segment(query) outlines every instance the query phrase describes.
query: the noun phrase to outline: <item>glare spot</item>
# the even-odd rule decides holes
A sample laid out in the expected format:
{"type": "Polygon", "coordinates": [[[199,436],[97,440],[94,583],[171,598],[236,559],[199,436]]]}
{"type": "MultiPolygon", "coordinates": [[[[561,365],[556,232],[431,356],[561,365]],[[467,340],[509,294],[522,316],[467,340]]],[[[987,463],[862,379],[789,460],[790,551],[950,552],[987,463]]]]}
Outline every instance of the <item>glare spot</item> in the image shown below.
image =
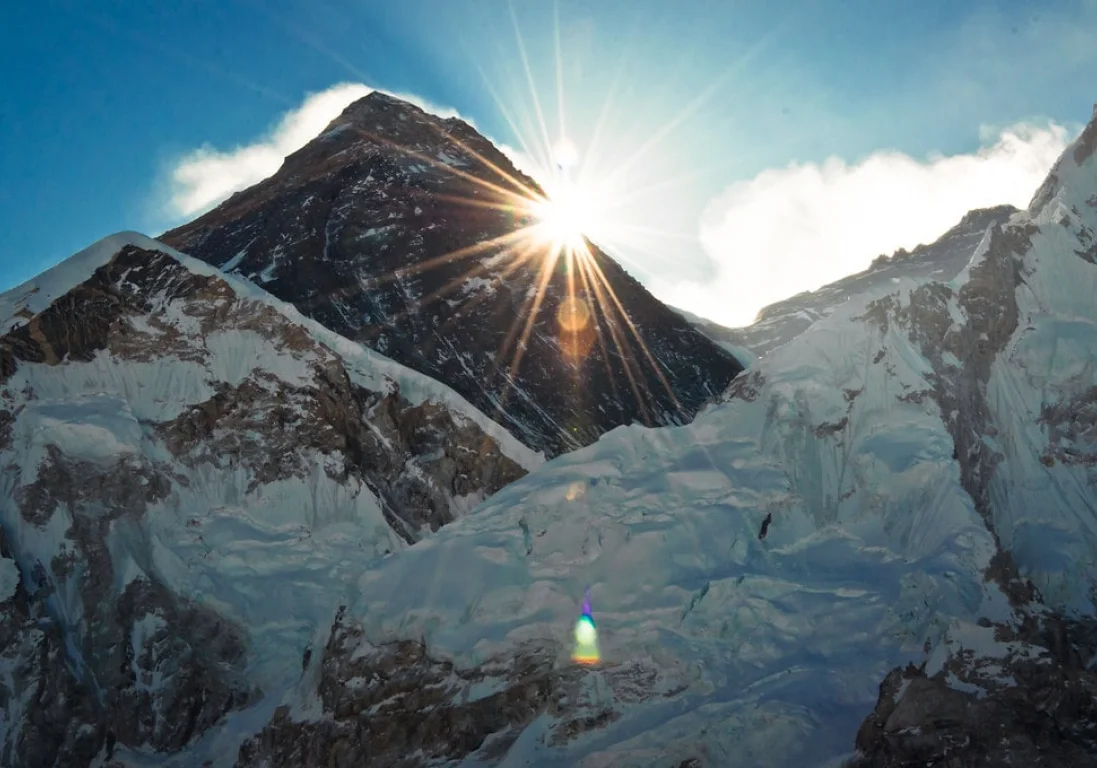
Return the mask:
{"type": "Polygon", "coordinates": [[[597,226],[598,212],[601,206],[589,188],[567,181],[558,181],[552,184],[546,184],[547,197],[533,204],[532,212],[538,221],[538,229],[542,237],[558,248],[581,250],[585,248],[584,238],[588,232],[597,226]]]}
{"type": "Polygon", "coordinates": [[[562,301],[557,310],[557,320],[562,330],[566,332],[575,333],[585,328],[590,321],[590,309],[584,298],[573,296],[569,296],[562,301]]]}
{"type": "Polygon", "coordinates": [[[566,493],[566,501],[574,501],[585,495],[586,490],[586,486],[583,482],[576,481],[570,485],[566,493]]]}
{"type": "Polygon", "coordinates": [[[584,618],[578,621],[575,631],[576,641],[582,645],[588,645],[594,643],[597,637],[597,633],[593,623],[584,618]]]}
{"type": "Polygon", "coordinates": [[[593,619],[589,614],[584,613],[577,622],[575,628],[575,648],[572,655],[573,662],[590,665],[599,663],[601,659],[597,643],[597,633],[593,619]]]}

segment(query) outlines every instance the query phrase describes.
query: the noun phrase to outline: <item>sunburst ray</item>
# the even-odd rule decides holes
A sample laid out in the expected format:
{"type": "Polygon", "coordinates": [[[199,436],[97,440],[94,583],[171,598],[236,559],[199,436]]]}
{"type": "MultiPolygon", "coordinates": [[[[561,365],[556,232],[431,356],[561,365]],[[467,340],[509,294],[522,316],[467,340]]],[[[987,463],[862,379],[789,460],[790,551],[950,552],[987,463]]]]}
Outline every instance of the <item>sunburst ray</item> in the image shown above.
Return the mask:
{"type": "Polygon", "coordinates": [[[664,373],[661,365],[650,351],[639,330],[628,314],[612,286],[602,271],[595,262],[593,273],[596,279],[600,279],[608,295],[635,339],[638,347],[641,351],[670,398],[676,409],[682,414],[682,407],[674,391],[664,373]]]}
{"type": "Polygon", "coordinates": [[[612,339],[636,402],[641,411],[641,415],[647,425],[651,425],[651,418],[636,377],[633,372],[632,367],[634,361],[627,345],[627,339],[622,339],[618,325],[613,316],[613,309],[604,298],[602,289],[594,275],[596,270],[592,260],[585,259],[580,262],[587,271],[589,285],[593,287],[597,305],[604,317],[612,339]]]}

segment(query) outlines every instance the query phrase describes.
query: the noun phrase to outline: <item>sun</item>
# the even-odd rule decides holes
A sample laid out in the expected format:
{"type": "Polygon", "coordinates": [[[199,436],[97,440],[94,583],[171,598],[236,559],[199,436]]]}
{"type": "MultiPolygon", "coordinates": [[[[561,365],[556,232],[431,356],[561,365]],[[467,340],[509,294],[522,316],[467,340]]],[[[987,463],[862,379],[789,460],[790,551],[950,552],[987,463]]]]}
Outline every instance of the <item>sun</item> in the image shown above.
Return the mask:
{"type": "Polygon", "coordinates": [[[573,181],[570,175],[579,162],[579,151],[569,138],[559,138],[551,148],[552,168],[542,175],[542,183],[545,194],[530,201],[529,208],[534,220],[534,235],[555,249],[578,251],[583,248],[590,229],[597,225],[598,202],[585,185],[573,181]]]}
{"type": "Polygon", "coordinates": [[[532,202],[530,206],[538,236],[556,247],[579,251],[583,249],[586,237],[597,227],[598,204],[593,194],[579,185],[566,180],[546,185],[546,197],[532,202]]]}
{"type": "Polygon", "coordinates": [[[572,179],[571,172],[581,161],[577,147],[569,140],[563,137],[552,146],[551,153],[554,168],[542,176],[542,185],[545,195],[529,201],[530,212],[535,220],[535,235],[555,249],[580,253],[585,250],[586,239],[594,236],[600,226],[605,209],[605,203],[595,186],[572,179]]]}

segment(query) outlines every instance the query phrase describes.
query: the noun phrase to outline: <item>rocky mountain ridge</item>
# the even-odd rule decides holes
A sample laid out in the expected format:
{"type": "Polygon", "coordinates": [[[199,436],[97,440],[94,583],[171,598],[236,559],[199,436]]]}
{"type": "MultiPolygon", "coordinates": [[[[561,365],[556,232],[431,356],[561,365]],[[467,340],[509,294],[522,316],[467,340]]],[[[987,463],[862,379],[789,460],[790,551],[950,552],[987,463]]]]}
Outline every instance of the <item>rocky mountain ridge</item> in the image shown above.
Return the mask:
{"type": "Polygon", "coordinates": [[[901,249],[890,255],[880,255],[864,270],[811,291],[801,293],[763,308],[753,324],[742,328],[727,328],[678,310],[704,333],[741,359],[752,361],[787,343],[833,312],[851,297],[908,279],[947,282],[953,279],[967,264],[989,228],[1006,223],[1018,210],[1011,205],[970,211],[953,227],[929,245],[920,245],[909,251],[901,249]]]}

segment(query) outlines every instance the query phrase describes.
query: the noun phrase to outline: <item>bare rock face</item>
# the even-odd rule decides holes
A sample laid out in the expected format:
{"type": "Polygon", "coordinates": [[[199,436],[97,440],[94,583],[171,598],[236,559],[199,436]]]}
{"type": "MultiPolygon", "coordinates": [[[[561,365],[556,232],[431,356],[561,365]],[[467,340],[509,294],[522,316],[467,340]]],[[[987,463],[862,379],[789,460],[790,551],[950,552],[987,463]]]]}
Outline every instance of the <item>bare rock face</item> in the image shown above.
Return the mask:
{"type": "Polygon", "coordinates": [[[1051,768],[1097,765],[1097,676],[1082,660],[1077,649],[1095,650],[1093,627],[1053,617],[1045,621],[1031,620],[1018,632],[1006,626],[990,627],[1000,639],[1013,647],[1003,659],[980,657],[970,650],[951,656],[942,671],[928,677],[923,666],[893,670],[881,685],[878,705],[861,727],[855,743],[861,754],[850,768],[894,768],[917,765],[980,767],[1017,765],[1051,768]]]}
{"type": "Polygon", "coordinates": [[[0,708],[6,721],[20,727],[6,726],[0,749],[0,763],[18,768],[36,766],[86,766],[99,753],[106,739],[106,727],[100,720],[92,691],[73,673],[67,657],[62,629],[50,616],[43,601],[49,592],[28,587],[16,564],[2,528],[0,528],[0,565],[8,588],[0,601],[0,663],[7,673],[0,680],[0,708]]]}
{"type": "Polygon", "coordinates": [[[1097,444],[1097,387],[1092,387],[1079,394],[1057,398],[1043,407],[1040,420],[1049,432],[1049,445],[1044,457],[1044,463],[1049,466],[1057,462],[1090,466],[1097,466],[1097,444]]]}
{"type": "Polygon", "coordinates": [[[145,744],[159,752],[176,752],[185,748],[195,735],[202,734],[230,712],[252,703],[259,694],[243,675],[247,649],[244,631],[212,610],[174,596],[164,586],[140,579],[130,584],[117,602],[117,614],[126,617],[131,642],[120,638],[113,648],[122,650],[122,658],[111,658],[127,671],[121,685],[116,685],[108,702],[110,729],[119,742],[129,745],[145,744]]]}
{"type": "MultiPolygon", "coordinates": [[[[252,488],[279,479],[304,476],[311,467],[302,447],[341,457],[340,476],[356,475],[378,492],[394,527],[409,541],[424,524],[434,529],[454,518],[453,497],[488,495],[524,474],[523,469],[499,451],[497,443],[468,420],[458,420],[442,406],[428,402],[413,406],[395,388],[387,393],[371,392],[353,383],[338,357],[268,306],[238,300],[223,280],[191,273],[170,256],[129,246],[87,280],[28,322],[0,338],[0,378],[12,375],[20,362],[56,365],[65,360],[90,362],[101,350],[137,364],[168,355],[181,361],[210,362],[212,355],[201,341],[213,332],[259,333],[290,353],[310,357],[311,384],[292,387],[269,372],[257,371],[236,386],[214,381],[214,394],[170,420],[150,424],[176,457],[188,465],[236,463],[246,465],[252,472],[252,488]],[[153,311],[152,297],[180,303],[196,334],[187,336],[153,311]],[[419,472],[403,472],[409,459],[419,468],[419,472]]],[[[20,489],[23,516],[29,520],[42,514],[51,501],[36,499],[55,484],[45,475],[34,484],[20,489]]],[[[141,496],[165,485],[155,482],[134,487],[141,496]]],[[[11,415],[0,417],[0,437],[10,427],[11,415]]]]}
{"type": "Polygon", "coordinates": [[[1031,245],[1030,239],[1036,230],[1030,225],[1022,228],[994,228],[986,235],[989,239],[982,259],[971,268],[970,276],[956,295],[947,284],[935,282],[924,285],[912,292],[909,304],[903,307],[891,296],[873,303],[863,319],[876,324],[884,331],[890,323],[898,323],[919,346],[934,370],[930,380],[934,387],[931,395],[938,405],[956,446],[963,486],[973,498],[977,510],[986,517],[990,516],[989,483],[999,457],[983,438],[993,429],[993,418],[987,399],[987,386],[991,366],[1018,326],[1018,310],[1015,291],[1021,280],[1021,258],[1031,245]],[[956,327],[948,308],[951,300],[963,311],[967,321],[956,327]]]}
{"type": "MultiPolygon", "coordinates": [[[[109,561],[94,533],[74,536],[64,564],[53,563],[54,583],[43,568],[30,589],[21,576],[9,599],[0,602],[0,662],[6,673],[0,685],[0,705],[7,721],[0,749],[0,762],[13,768],[45,766],[86,766],[98,755],[110,756],[116,743],[176,753],[228,713],[252,702],[256,692],[244,679],[242,669],[245,653],[243,632],[215,613],[177,597],[160,585],[142,579],[130,583],[120,596],[109,585],[109,561]],[[51,615],[46,600],[82,570],[85,579],[76,587],[86,590],[89,608],[94,607],[84,626],[68,630],[51,615]],[[80,655],[73,659],[68,643],[76,643],[80,655]]],[[[15,568],[11,552],[0,529],[0,557],[15,568]]]]}
{"type": "Polygon", "coordinates": [[[552,655],[532,649],[496,664],[494,670],[457,674],[450,663],[431,659],[420,642],[404,641],[372,649],[354,625],[338,617],[319,663],[317,693],[326,717],[316,722],[294,722],[287,707],[280,708],[265,729],[241,748],[239,766],[278,765],[423,765],[428,759],[461,758],[479,750],[493,733],[526,725],[558,695],[560,672],[553,669],[552,655]],[[479,685],[490,690],[498,685],[498,691],[462,703],[460,699],[479,685]]]}
{"type": "Polygon", "coordinates": [[[535,183],[517,172],[505,156],[463,122],[436,118],[377,91],[352,105],[318,138],[287,159],[278,173],[191,223],[163,235],[164,242],[234,274],[245,276],[335,331],[449,385],[531,447],[550,456],[589,443],[617,425],[639,422],[657,426],[687,422],[741,370],[739,362],[654,298],[611,259],[592,245],[587,274],[571,277],[564,258],[552,266],[547,243],[527,242],[515,234],[534,222],[521,200],[541,194],[535,183]],[[569,281],[579,293],[580,309],[566,303],[569,281]]]}
{"type": "MultiPolygon", "coordinates": [[[[84,739],[68,748],[81,755],[109,738],[126,745],[176,753],[229,712],[251,703],[257,693],[244,677],[245,638],[242,630],[210,609],[192,604],[145,575],[120,587],[107,541],[114,523],[137,524],[148,506],[166,494],[171,482],[153,467],[130,459],[106,468],[67,458],[52,444],[34,482],[17,490],[16,498],[24,523],[37,529],[50,526],[55,515],[65,515],[68,525],[64,541],[48,565],[38,564],[42,575],[34,598],[43,600],[52,593],[76,594],[83,616],[54,619],[39,605],[44,620],[64,634],[62,639],[31,631],[31,639],[13,631],[10,644],[23,646],[34,641],[42,650],[36,662],[72,669],[76,679],[60,678],[71,689],[71,699],[60,696],[48,707],[58,709],[58,719],[79,718],[84,739]]],[[[36,674],[51,682],[61,672],[42,668],[36,674]]],[[[23,732],[12,743],[36,736],[26,728],[33,718],[23,722],[23,732]]]]}
{"type": "Polygon", "coordinates": [[[452,662],[433,658],[421,642],[410,640],[374,645],[365,639],[361,626],[340,608],[325,647],[304,674],[318,701],[308,713],[294,713],[290,705],[280,707],[264,729],[240,748],[239,768],[265,766],[421,766],[468,758],[490,764],[502,759],[526,726],[543,714],[552,721],[544,740],[557,747],[619,718],[627,707],[651,698],[673,697],[678,691],[668,689],[659,670],[636,663],[619,664],[596,671],[567,662],[565,649],[536,642],[519,647],[504,658],[492,659],[472,669],[457,668],[452,662]],[[608,689],[600,696],[591,694],[583,679],[597,673],[608,689]]]}
{"type": "Polygon", "coordinates": [[[1097,152],[1097,104],[1094,104],[1093,119],[1089,122],[1076,142],[1072,155],[1075,163],[1080,166],[1084,163],[1097,152]]]}
{"type": "Polygon", "coordinates": [[[386,394],[370,392],[352,383],[343,369],[337,365],[318,371],[314,387],[280,387],[276,395],[256,381],[249,381],[236,388],[226,388],[171,421],[158,424],[156,429],[176,456],[189,465],[228,460],[248,467],[253,477],[251,488],[280,479],[306,476],[312,467],[300,447],[343,457],[341,464],[327,469],[336,480],[354,476],[365,481],[383,503],[388,522],[409,544],[418,538],[420,529],[436,530],[459,514],[455,498],[481,499],[525,474],[523,469],[500,452],[497,445],[472,423],[457,423],[450,412],[435,403],[410,404],[397,391],[386,394]],[[246,438],[257,430],[269,437],[259,444],[246,438]]]}

